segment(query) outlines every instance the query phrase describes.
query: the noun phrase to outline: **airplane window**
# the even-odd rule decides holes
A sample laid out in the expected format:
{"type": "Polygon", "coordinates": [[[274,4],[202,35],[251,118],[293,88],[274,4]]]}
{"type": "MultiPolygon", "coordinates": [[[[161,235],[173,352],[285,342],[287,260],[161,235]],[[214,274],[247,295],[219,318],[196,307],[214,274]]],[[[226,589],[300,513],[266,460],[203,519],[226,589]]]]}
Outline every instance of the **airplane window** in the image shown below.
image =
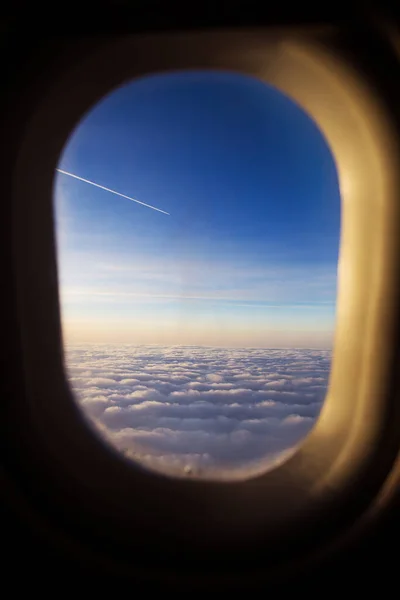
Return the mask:
{"type": "Polygon", "coordinates": [[[216,478],[244,477],[257,470],[266,470],[286,458],[311,430],[320,411],[328,384],[335,317],[336,275],[340,228],[340,202],[337,172],[332,154],[316,123],[288,97],[261,80],[233,72],[203,71],[179,71],[146,76],[125,84],[105,97],[83,118],[71,135],[58,164],[54,193],[60,298],[66,373],[77,402],[96,433],[130,459],[166,473],[216,478]]]}

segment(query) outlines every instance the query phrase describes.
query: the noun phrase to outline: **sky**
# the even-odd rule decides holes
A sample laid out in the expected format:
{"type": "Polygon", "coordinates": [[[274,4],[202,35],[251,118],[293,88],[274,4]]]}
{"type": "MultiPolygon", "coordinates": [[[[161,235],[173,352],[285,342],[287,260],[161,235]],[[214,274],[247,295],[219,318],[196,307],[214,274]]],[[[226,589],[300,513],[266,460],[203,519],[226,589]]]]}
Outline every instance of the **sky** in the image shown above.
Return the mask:
{"type": "Polygon", "coordinates": [[[340,223],[340,203],[337,174],[331,151],[313,120],[289,98],[258,79],[231,72],[201,71],[165,73],[139,78],[113,91],[84,116],[67,142],[57,167],[170,213],[161,213],[56,171],[54,193],[60,296],[64,340],[71,343],[110,343],[237,347],[289,347],[331,348],[335,314],[336,280],[340,223]]]}

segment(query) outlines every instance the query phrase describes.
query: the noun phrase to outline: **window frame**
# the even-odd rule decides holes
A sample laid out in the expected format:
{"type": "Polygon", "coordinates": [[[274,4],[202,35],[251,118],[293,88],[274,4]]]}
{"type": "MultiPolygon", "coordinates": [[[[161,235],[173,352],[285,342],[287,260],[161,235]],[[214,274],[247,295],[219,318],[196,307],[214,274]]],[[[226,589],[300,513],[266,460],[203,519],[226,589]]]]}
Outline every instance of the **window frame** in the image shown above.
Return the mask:
{"type": "Polygon", "coordinates": [[[41,90],[22,122],[18,154],[12,174],[12,267],[15,278],[23,399],[10,416],[10,429],[19,441],[18,467],[26,483],[27,496],[40,514],[43,504],[51,508],[52,521],[73,541],[79,539],[82,551],[101,563],[114,547],[114,564],[129,567],[139,555],[141,567],[165,569],[177,562],[187,570],[204,567],[204,556],[212,549],[214,558],[206,563],[209,571],[223,568],[214,561],[219,549],[230,569],[237,565],[242,572],[275,567],[332,539],[372,503],[393,467],[399,444],[400,413],[396,405],[397,388],[400,218],[398,200],[400,155],[395,133],[398,121],[386,97],[375,90],[373,68],[369,73],[362,60],[356,60],[348,43],[330,29],[307,32],[276,30],[267,32],[254,30],[143,34],[121,38],[87,39],[70,61],[64,58],[63,68],[34,83],[41,90]],[[316,121],[329,142],[337,162],[341,189],[343,214],[340,251],[337,320],[331,376],[326,401],[315,427],[293,456],[272,471],[241,481],[221,482],[167,477],[134,465],[99,441],[84,421],[65,378],[60,324],[53,207],[54,170],[69,134],[85,112],[106,93],[131,78],[172,68],[210,68],[231,69],[262,77],[299,103],[316,121]],[[43,483],[40,494],[32,492],[38,481],[43,483]]]}

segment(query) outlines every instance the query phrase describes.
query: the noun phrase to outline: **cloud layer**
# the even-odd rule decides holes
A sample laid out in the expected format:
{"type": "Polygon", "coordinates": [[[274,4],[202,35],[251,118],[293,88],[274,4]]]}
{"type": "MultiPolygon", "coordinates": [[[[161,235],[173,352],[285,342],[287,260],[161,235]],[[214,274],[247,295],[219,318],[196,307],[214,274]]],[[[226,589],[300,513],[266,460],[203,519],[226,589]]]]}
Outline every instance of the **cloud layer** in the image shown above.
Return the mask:
{"type": "Polygon", "coordinates": [[[78,402],[86,416],[103,438],[128,456],[154,468],[203,475],[226,471],[250,469],[263,458],[271,462],[284,456],[310,431],[320,410],[326,391],[330,366],[331,352],[326,350],[284,349],[233,349],[177,346],[89,345],[80,344],[66,347],[65,360],[69,380],[78,402]]]}

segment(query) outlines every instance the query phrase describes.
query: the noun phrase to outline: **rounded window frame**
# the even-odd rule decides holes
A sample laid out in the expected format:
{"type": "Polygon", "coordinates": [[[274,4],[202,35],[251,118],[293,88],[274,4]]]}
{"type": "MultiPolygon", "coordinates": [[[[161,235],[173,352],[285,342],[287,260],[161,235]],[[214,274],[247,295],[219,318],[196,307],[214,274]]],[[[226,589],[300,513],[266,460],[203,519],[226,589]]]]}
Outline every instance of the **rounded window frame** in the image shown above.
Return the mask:
{"type": "Polygon", "coordinates": [[[23,460],[49,480],[48,499],[60,510],[68,489],[73,507],[70,518],[71,534],[98,540],[97,554],[106,556],[108,545],[118,540],[126,561],[140,548],[144,564],[164,565],[165,552],[171,553],[171,539],[176,542],[173,553],[185,562],[217,548],[245,566],[248,543],[262,551],[263,559],[277,564],[290,548],[293,556],[309,548],[309,539],[328,538],[352,519],[360,503],[368,504],[386,477],[395,458],[396,446],[387,447],[399,418],[395,405],[393,376],[396,360],[400,218],[396,191],[399,187],[399,148],[381,99],[332,44],[329,35],[255,29],[246,31],[210,31],[146,34],[90,41],[78,63],[75,59],[62,73],[53,74],[25,127],[13,178],[13,212],[14,262],[26,396],[23,420],[36,444],[34,453],[23,460]],[[333,360],[328,393],[315,427],[293,456],[273,470],[241,481],[214,481],[174,478],[153,473],[122,458],[119,454],[101,443],[89,429],[73,400],[63,367],[53,212],[53,173],[68,136],[87,110],[112,89],[136,77],[171,69],[232,69],[261,78],[287,94],[314,118],[330,145],[337,163],[342,201],[342,223],[339,264],[337,313],[333,360]],[[84,529],[73,520],[78,514],[85,523],[84,529]],[[95,530],[101,518],[102,536],[95,530]],[[355,502],[355,493],[362,489],[361,498],[355,502]]]}

